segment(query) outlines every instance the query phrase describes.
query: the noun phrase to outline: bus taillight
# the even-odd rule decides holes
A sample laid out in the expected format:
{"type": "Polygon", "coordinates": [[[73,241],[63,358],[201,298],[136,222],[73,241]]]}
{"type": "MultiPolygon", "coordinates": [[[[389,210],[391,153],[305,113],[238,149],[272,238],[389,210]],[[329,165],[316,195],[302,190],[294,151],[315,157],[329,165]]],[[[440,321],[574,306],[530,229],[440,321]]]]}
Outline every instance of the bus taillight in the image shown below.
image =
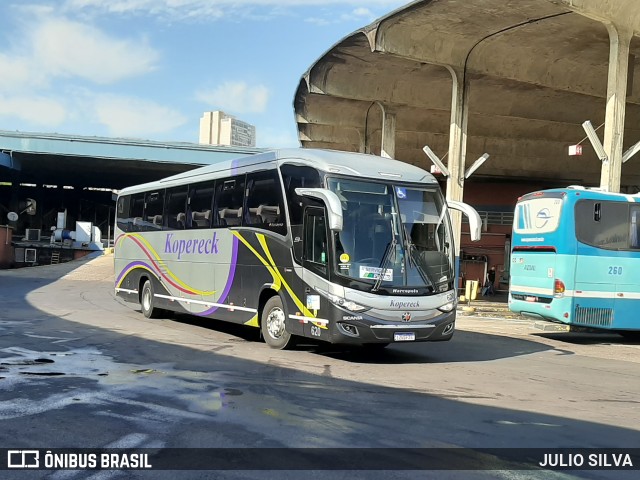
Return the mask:
{"type": "Polygon", "coordinates": [[[554,295],[560,295],[564,294],[565,290],[565,286],[563,282],[559,279],[555,279],[554,286],[554,295]]]}

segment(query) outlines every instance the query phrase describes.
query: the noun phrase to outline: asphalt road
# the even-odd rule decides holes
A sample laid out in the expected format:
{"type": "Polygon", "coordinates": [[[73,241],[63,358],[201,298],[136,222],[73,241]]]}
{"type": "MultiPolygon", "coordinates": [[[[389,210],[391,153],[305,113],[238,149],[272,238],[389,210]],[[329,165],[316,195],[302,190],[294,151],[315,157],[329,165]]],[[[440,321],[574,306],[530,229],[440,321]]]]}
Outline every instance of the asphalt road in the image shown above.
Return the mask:
{"type": "MultiPolygon", "coordinates": [[[[637,448],[640,438],[640,345],[614,335],[540,334],[532,328],[532,322],[514,319],[459,317],[455,338],[448,343],[394,345],[379,353],[306,343],[291,351],[274,351],[258,341],[256,330],[187,317],[148,321],[134,306],[114,298],[112,257],[104,256],[89,261],[0,272],[0,445],[5,448],[276,448],[283,447],[352,448],[417,448],[447,447],[486,448],[637,448]]],[[[212,472],[122,471],[4,471],[0,478],[102,479],[117,478],[350,478],[510,478],[635,478],[634,472],[509,470],[508,464],[499,471],[322,471],[304,472],[227,470],[212,472]]],[[[282,456],[286,450],[272,450],[282,456]]]]}

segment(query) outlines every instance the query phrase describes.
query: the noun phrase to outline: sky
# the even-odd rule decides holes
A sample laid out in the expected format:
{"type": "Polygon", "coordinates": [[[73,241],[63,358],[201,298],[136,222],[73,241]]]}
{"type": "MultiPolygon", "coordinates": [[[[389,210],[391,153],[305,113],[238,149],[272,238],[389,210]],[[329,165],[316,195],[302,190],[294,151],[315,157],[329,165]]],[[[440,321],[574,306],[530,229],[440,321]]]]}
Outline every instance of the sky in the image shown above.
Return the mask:
{"type": "Polygon", "coordinates": [[[335,42],[409,2],[401,0],[0,0],[0,130],[92,136],[133,138],[177,142],[198,142],[199,120],[205,111],[221,110],[256,126],[257,146],[267,148],[295,147],[299,145],[293,110],[293,97],[302,76],[335,42]]]}

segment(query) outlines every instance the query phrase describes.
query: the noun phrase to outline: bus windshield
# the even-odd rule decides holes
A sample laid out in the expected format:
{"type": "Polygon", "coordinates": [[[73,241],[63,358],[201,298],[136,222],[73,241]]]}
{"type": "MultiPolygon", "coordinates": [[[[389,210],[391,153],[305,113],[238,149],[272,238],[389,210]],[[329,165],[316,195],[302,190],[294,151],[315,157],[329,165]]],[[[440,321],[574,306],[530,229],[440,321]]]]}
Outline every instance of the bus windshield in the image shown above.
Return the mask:
{"type": "Polygon", "coordinates": [[[372,292],[382,290],[388,293],[390,287],[408,287],[431,292],[443,292],[452,288],[453,278],[453,252],[450,226],[443,197],[437,188],[429,189],[406,185],[380,183],[334,177],[328,179],[328,187],[341,199],[343,212],[343,230],[334,234],[335,268],[337,274],[356,282],[366,283],[372,292]]]}

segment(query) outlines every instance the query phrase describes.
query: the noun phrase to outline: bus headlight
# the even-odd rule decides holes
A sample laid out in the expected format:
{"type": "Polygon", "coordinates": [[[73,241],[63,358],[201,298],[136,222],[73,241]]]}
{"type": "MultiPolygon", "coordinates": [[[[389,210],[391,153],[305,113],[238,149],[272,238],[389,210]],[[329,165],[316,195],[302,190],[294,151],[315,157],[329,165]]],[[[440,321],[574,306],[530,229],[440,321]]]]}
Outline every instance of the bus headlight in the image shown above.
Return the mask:
{"type": "Polygon", "coordinates": [[[451,312],[456,306],[456,302],[454,301],[447,303],[437,308],[441,311],[444,312],[451,312]]]}
{"type": "Polygon", "coordinates": [[[352,312],[363,312],[370,309],[370,307],[366,307],[358,304],[350,300],[347,300],[339,296],[330,293],[318,288],[315,289],[335,305],[341,308],[347,309],[352,312]]]}
{"type": "Polygon", "coordinates": [[[347,309],[350,311],[355,312],[363,312],[370,309],[369,308],[358,304],[352,301],[341,299],[343,303],[338,303],[338,305],[347,309]]]}

